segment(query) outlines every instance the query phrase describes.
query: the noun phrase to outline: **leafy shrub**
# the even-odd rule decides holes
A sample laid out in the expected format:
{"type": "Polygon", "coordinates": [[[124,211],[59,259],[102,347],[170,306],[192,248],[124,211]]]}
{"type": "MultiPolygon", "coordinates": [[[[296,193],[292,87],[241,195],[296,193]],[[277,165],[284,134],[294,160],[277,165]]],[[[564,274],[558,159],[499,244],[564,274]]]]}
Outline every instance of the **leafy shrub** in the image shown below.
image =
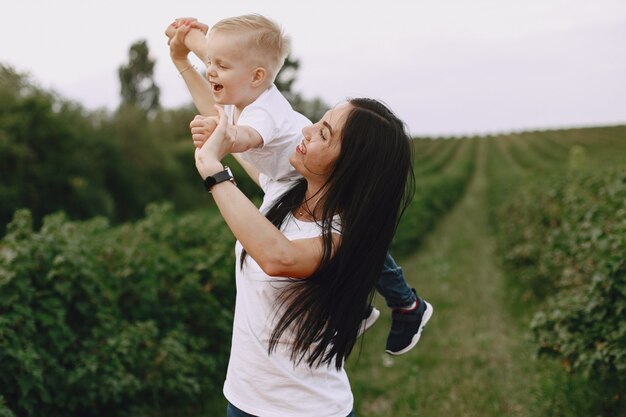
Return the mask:
{"type": "MultiPolygon", "coordinates": [[[[62,210],[74,219],[86,219],[95,216],[105,216],[115,223],[141,218],[146,204],[165,198],[172,202],[178,212],[202,208],[205,203],[197,197],[202,194],[203,188],[194,163],[193,150],[188,125],[196,111],[191,107],[155,111],[151,118],[144,109],[126,104],[113,113],[103,111],[89,112],[78,104],[64,99],[57,94],[37,87],[30,78],[0,63],[0,179],[0,237],[15,210],[28,207],[37,228],[44,216],[62,210]]],[[[258,188],[235,163],[236,178],[240,187],[250,198],[258,194],[258,188]]]]}
{"type": "Polygon", "coordinates": [[[0,390],[5,402],[0,401],[0,413],[33,416],[165,415],[200,408],[207,397],[219,391],[228,357],[234,298],[233,239],[220,217],[197,213],[176,218],[170,205],[153,205],[148,208],[146,217],[137,223],[111,228],[105,219],[97,218],[84,222],[70,222],[61,214],[47,216],[40,231],[33,231],[31,215],[27,210],[17,211],[0,246],[0,390]]]}
{"type": "Polygon", "coordinates": [[[392,249],[393,254],[399,256],[405,256],[413,253],[426,235],[431,230],[442,215],[448,212],[463,195],[474,169],[474,159],[476,142],[473,142],[466,153],[461,156],[461,161],[453,161],[457,164],[451,171],[431,173],[416,178],[416,192],[409,206],[402,217],[394,238],[392,249]]]}
{"type": "Polygon", "coordinates": [[[505,263],[511,274],[511,278],[530,290],[526,295],[526,301],[542,302],[531,324],[540,354],[557,356],[567,371],[582,373],[590,378],[604,381],[610,389],[606,400],[611,403],[626,383],[626,265],[626,168],[614,168],[595,172],[579,172],[567,178],[552,179],[521,188],[501,206],[498,212],[498,232],[501,247],[505,249],[505,263]]]}

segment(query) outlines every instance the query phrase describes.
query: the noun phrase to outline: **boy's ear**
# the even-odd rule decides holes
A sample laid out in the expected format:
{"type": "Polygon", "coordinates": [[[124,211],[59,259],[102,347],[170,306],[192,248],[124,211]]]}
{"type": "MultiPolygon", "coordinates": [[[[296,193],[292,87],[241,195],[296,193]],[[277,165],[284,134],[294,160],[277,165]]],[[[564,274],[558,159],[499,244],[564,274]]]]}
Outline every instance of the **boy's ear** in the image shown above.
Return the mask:
{"type": "Polygon", "coordinates": [[[253,74],[252,83],[253,87],[257,87],[262,85],[265,83],[267,75],[267,70],[262,67],[258,67],[254,69],[253,74]]]}

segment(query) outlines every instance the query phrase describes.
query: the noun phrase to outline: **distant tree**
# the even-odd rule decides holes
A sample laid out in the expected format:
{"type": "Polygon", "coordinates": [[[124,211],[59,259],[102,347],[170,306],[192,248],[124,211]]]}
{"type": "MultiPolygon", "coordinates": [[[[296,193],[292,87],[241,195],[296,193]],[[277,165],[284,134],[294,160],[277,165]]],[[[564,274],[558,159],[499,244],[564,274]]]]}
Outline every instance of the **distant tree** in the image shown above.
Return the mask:
{"type": "Polygon", "coordinates": [[[297,111],[305,116],[312,121],[315,122],[319,121],[330,107],[327,103],[323,101],[320,97],[316,97],[312,99],[307,99],[303,97],[300,93],[296,93],[291,100],[292,107],[297,111]]]}
{"type": "Polygon", "coordinates": [[[303,114],[314,122],[320,119],[329,108],[329,107],[319,96],[312,99],[303,98],[302,94],[293,90],[293,85],[297,78],[297,73],[300,67],[300,60],[292,57],[289,55],[286,59],[284,64],[278,73],[275,82],[277,87],[290,103],[295,110],[303,114]]]}
{"type": "Polygon", "coordinates": [[[129,57],[128,64],[120,66],[118,70],[121,87],[122,104],[128,104],[138,106],[146,111],[157,110],[160,106],[160,90],[154,80],[154,69],[155,61],[149,57],[149,49],[145,40],[141,40],[132,44],[129,50],[129,57]]]}
{"type": "Polygon", "coordinates": [[[106,178],[105,165],[109,159],[102,156],[108,154],[112,144],[100,138],[91,124],[86,112],[79,104],[61,99],[55,92],[42,90],[26,75],[0,63],[0,235],[16,208],[28,207],[34,215],[36,225],[44,215],[62,209],[75,218],[85,218],[100,214],[111,215],[114,209],[114,202],[104,186],[106,178]]]}
{"type": "Polygon", "coordinates": [[[293,88],[293,84],[296,80],[297,76],[297,72],[300,67],[300,60],[293,58],[289,55],[285,60],[284,64],[279,71],[276,77],[275,84],[277,86],[278,90],[282,92],[284,96],[288,98],[288,100],[294,95],[293,88]]]}

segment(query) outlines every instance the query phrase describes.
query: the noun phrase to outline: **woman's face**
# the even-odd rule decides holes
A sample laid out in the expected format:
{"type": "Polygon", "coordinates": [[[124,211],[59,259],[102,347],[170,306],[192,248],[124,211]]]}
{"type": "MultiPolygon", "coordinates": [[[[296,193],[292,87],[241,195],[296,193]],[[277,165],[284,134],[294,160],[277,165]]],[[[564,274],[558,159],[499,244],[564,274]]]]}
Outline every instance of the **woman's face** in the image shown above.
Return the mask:
{"type": "Polygon", "coordinates": [[[308,182],[314,181],[324,183],[330,174],[339,155],[341,147],[341,140],[343,127],[348,116],[353,107],[348,101],[326,112],[320,121],[302,129],[303,138],[289,160],[296,170],[306,178],[308,182]]]}

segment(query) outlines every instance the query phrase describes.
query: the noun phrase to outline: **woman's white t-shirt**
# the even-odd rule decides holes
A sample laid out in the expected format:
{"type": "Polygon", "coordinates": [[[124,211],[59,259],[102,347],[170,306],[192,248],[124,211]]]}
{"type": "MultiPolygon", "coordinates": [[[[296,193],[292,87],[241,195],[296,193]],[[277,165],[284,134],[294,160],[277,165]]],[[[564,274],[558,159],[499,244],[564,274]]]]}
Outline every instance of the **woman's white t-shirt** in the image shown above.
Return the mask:
{"type": "MultiPolygon", "coordinates": [[[[285,285],[284,278],[271,277],[264,272],[248,254],[243,265],[240,269],[241,243],[236,243],[236,301],[231,352],[226,379],[223,391],[228,401],[241,410],[260,417],[346,417],[353,409],[353,398],[348,378],[344,369],[338,370],[333,366],[308,367],[305,362],[296,366],[291,360],[288,343],[279,343],[275,351],[268,355],[269,341],[274,324],[277,319],[275,305],[277,291],[285,285]]],[[[284,221],[281,231],[290,240],[321,236],[321,228],[314,222],[303,222],[290,215],[284,221]]],[[[272,202],[283,194],[295,182],[291,181],[274,181],[261,173],[260,182],[265,195],[261,211],[265,212],[272,202]]]]}

